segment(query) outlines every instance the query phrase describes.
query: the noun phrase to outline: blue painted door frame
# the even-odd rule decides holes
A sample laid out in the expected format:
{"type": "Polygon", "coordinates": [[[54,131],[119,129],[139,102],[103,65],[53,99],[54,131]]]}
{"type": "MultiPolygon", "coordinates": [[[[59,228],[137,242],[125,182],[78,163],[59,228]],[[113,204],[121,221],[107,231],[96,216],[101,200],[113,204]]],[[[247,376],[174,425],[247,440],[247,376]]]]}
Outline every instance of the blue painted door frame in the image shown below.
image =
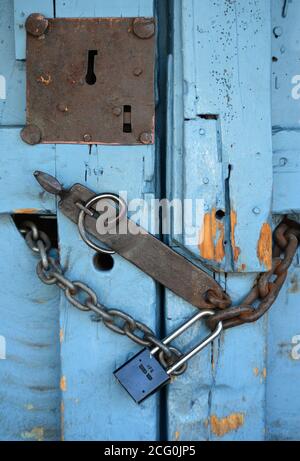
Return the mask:
{"type": "MultiPolygon", "coordinates": [[[[161,393],[136,406],[114,380],[111,372],[139,349],[125,338],[117,336],[92,320],[90,315],[75,310],[53,287],[43,286],[35,275],[36,258],[27,247],[11,216],[17,214],[56,215],[61,262],[71,280],[82,280],[94,289],[103,303],[112,308],[121,308],[162,334],[170,331],[192,315],[194,309],[180,298],[158,286],[154,281],[119,256],[114,256],[114,267],[108,272],[99,271],[93,263],[94,252],[81,241],[75,226],[62,216],[53,197],[41,191],[31,174],[37,168],[56,176],[66,187],[78,181],[99,193],[126,191],[129,200],[143,198],[150,207],[153,198],[202,200],[205,215],[194,215],[193,229],[199,237],[191,244],[186,226],[182,235],[171,233],[167,241],[175,250],[189,256],[197,265],[206,265],[237,304],[245,296],[259,272],[268,270],[271,262],[271,229],[285,213],[299,220],[299,130],[298,101],[300,97],[299,44],[300,5],[296,1],[268,0],[128,0],[27,0],[0,0],[0,217],[1,279],[0,294],[0,440],[255,440],[300,440],[300,403],[297,385],[300,377],[299,256],[295,260],[284,287],[271,312],[258,322],[228,331],[191,361],[187,372],[161,393]],[[117,17],[156,16],[158,21],[156,89],[157,123],[155,146],[137,146],[25,145],[19,137],[25,122],[25,19],[30,13],[39,11],[48,17],[117,17]]],[[[184,338],[186,344],[205,332],[198,324],[184,338]]]]}

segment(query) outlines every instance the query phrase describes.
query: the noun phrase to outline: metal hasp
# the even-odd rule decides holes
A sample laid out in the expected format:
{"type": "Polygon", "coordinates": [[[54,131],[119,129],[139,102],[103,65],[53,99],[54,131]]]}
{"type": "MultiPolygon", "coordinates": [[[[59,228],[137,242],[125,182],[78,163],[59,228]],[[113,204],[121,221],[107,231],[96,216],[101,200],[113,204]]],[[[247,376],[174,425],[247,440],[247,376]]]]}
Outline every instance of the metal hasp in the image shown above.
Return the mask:
{"type": "MultiPolygon", "coordinates": [[[[106,199],[110,194],[104,194],[97,196],[91,190],[80,184],[75,184],[69,189],[64,189],[53,176],[37,170],[34,174],[36,179],[43,188],[49,192],[58,195],[61,199],[58,204],[60,211],[67,217],[82,228],[81,234],[87,244],[86,232],[126,259],[157,281],[198,308],[210,308],[214,306],[227,307],[230,303],[227,296],[217,282],[211,276],[156,238],[124,215],[124,211],[120,211],[118,219],[122,219],[123,229],[119,232],[112,233],[108,232],[101,234],[97,232],[94,197],[98,203],[102,198],[106,199]],[[85,214],[85,219],[82,215],[83,210],[85,214]]],[[[106,202],[107,210],[111,212],[109,216],[114,216],[115,204],[106,202]]],[[[97,246],[95,251],[104,251],[97,246]]]]}
{"type": "Polygon", "coordinates": [[[152,144],[154,140],[154,67],[155,45],[155,18],[60,18],[48,19],[36,13],[29,16],[26,21],[27,41],[27,124],[21,133],[22,139],[29,144],[50,143],[109,144],[123,145],[152,144]]]}

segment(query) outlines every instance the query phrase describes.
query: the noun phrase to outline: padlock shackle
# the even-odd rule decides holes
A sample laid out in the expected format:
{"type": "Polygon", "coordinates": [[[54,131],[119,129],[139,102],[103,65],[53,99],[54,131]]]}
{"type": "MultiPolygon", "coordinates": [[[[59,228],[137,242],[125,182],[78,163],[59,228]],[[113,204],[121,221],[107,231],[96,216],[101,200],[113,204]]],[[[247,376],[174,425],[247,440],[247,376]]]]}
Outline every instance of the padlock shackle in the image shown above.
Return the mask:
{"type": "MultiPolygon", "coordinates": [[[[215,330],[210,334],[193,349],[182,356],[176,363],[166,370],[167,374],[171,375],[173,373],[203,349],[215,339],[221,332],[223,328],[222,322],[219,322],[215,330]]],[[[176,330],[173,332],[163,340],[163,344],[168,344],[188,329],[195,323],[201,319],[210,316],[214,315],[214,312],[209,310],[206,310],[199,312],[176,330]]],[[[160,347],[156,347],[151,350],[151,356],[158,352],[159,348],[160,347]]]]}

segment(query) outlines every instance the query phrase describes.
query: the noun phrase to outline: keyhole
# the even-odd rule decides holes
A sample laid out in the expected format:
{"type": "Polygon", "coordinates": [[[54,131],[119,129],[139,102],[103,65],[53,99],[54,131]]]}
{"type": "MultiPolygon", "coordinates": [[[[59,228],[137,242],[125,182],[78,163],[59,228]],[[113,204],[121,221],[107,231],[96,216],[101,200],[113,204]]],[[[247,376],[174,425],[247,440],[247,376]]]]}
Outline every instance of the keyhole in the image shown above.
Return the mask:
{"type": "Polygon", "coordinates": [[[88,64],[86,78],[86,83],[90,85],[94,85],[96,82],[96,76],[94,70],[94,65],[95,57],[98,53],[97,50],[89,50],[88,53],[88,64]]]}

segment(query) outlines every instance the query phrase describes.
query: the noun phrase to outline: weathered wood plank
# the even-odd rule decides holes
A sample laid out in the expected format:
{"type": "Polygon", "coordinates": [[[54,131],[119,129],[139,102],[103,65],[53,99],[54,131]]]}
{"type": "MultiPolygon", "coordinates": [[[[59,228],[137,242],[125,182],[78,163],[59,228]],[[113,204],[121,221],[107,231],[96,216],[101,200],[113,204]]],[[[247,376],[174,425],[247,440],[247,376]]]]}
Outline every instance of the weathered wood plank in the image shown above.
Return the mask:
{"type": "Polygon", "coordinates": [[[0,125],[21,125],[25,123],[25,66],[24,62],[15,60],[14,39],[14,6],[12,0],[3,0],[0,5],[0,60],[1,64],[0,73],[0,83],[1,87],[0,96],[0,125]]]}
{"type": "MultiPolygon", "coordinates": [[[[91,321],[90,315],[79,312],[62,299],[61,309],[62,365],[62,407],[64,423],[63,436],[65,440],[155,440],[158,435],[158,414],[157,397],[148,400],[139,407],[131,400],[112,375],[113,371],[139,348],[125,338],[116,336],[102,325],[91,321]]],[[[57,146],[56,170],[58,178],[66,185],[70,185],[76,181],[86,185],[97,192],[115,192],[126,191],[129,200],[152,196],[155,191],[154,172],[154,150],[152,146],[147,147],[101,146],[89,148],[85,146],[57,146]]],[[[67,268],[67,275],[75,279],[83,280],[95,290],[102,302],[111,308],[123,309],[156,329],[157,294],[155,284],[151,279],[118,256],[113,256],[114,266],[110,271],[104,272],[96,270],[93,264],[94,253],[81,241],[76,227],[59,214],[59,230],[62,262],[67,268]]],[[[118,1],[102,2],[88,1],[56,2],[56,16],[153,16],[153,0],[125,2],[118,1]]]]}
{"type": "Polygon", "coordinates": [[[0,186],[1,190],[0,199],[0,213],[6,212],[15,213],[36,213],[41,212],[56,213],[56,205],[54,197],[42,191],[38,183],[34,180],[33,173],[37,168],[55,176],[55,146],[51,145],[42,145],[30,146],[23,142],[20,136],[20,128],[7,127],[9,128],[0,128],[0,149],[1,163],[0,186]]]}
{"type": "MultiPolygon", "coordinates": [[[[95,440],[134,439],[143,440],[156,438],[157,430],[157,409],[156,398],[148,400],[139,407],[134,404],[113,377],[112,372],[128,358],[138,348],[126,338],[116,336],[102,325],[91,321],[90,315],[79,312],[62,299],[61,309],[62,347],[62,381],[64,420],[64,439],[69,440],[88,439],[95,440]]],[[[67,275],[76,280],[82,280],[94,289],[102,302],[110,308],[123,309],[127,311],[133,316],[156,328],[156,291],[154,282],[139,270],[118,256],[113,256],[114,268],[107,272],[97,271],[93,264],[94,253],[80,239],[77,228],[63,216],[59,215],[59,232],[62,263],[67,267],[67,275]]],[[[143,196],[143,166],[145,156],[152,155],[151,148],[102,147],[93,148],[90,154],[87,146],[57,146],[57,177],[68,186],[75,182],[81,182],[97,192],[127,190],[129,199],[143,196]]]]}
{"type": "MultiPolygon", "coordinates": [[[[229,2],[222,0],[211,3],[210,1],[192,2],[183,0],[182,5],[183,74],[184,90],[184,118],[189,120],[200,118],[217,119],[216,128],[216,137],[219,142],[219,150],[217,154],[222,165],[223,187],[216,186],[216,194],[223,195],[222,188],[227,194],[226,210],[222,210],[224,198],[220,200],[220,209],[228,215],[219,225],[226,224],[231,237],[227,243],[232,249],[222,263],[223,268],[240,272],[265,271],[270,267],[271,249],[270,228],[268,222],[270,213],[272,184],[272,165],[270,101],[271,46],[270,33],[270,6],[268,1],[229,2]],[[260,253],[261,244],[270,250],[264,254],[260,253]]],[[[208,240],[209,244],[215,239],[214,246],[220,245],[214,231],[215,226],[205,228],[207,222],[215,219],[213,217],[204,221],[203,232],[209,236],[208,240]]],[[[212,168],[209,163],[203,163],[203,175],[212,168]]],[[[218,251],[215,259],[209,258],[211,263],[219,264],[220,255],[218,251]]],[[[209,213],[214,214],[215,198],[209,206],[209,213]]],[[[200,248],[200,256],[205,257],[208,252],[200,248]]],[[[197,197],[198,187],[197,181],[194,187],[194,196],[197,197]]],[[[185,165],[186,172],[192,170],[190,165],[185,165]]],[[[175,129],[181,129],[179,124],[175,129]]],[[[205,134],[202,138],[205,143],[205,134]]],[[[193,181],[189,178],[192,187],[193,181]]]]}
{"type": "MultiPolygon", "coordinates": [[[[16,228],[10,216],[5,214],[0,216],[0,249],[1,255],[0,276],[1,280],[0,293],[0,335],[6,339],[6,360],[0,360],[0,434],[1,440],[59,440],[60,428],[60,403],[59,380],[60,371],[58,327],[59,317],[59,295],[56,288],[43,285],[37,277],[35,267],[38,260],[33,254],[16,228]]],[[[1,195],[5,192],[1,189],[1,195]]]]}
{"type": "MultiPolygon", "coordinates": [[[[227,271],[252,272],[268,269],[271,253],[270,227],[268,227],[265,262],[261,261],[257,249],[263,223],[268,221],[271,203],[272,181],[270,98],[270,10],[266,1],[230,2],[220,0],[216,2],[173,1],[174,38],[170,82],[173,87],[170,93],[169,116],[168,183],[170,199],[176,197],[203,199],[206,205],[204,223],[199,247],[192,248],[194,254],[203,257],[213,265],[227,271]],[[225,211],[225,217],[215,217],[217,209],[225,211]],[[185,131],[181,130],[184,118],[185,131]]],[[[190,367],[193,371],[180,378],[169,388],[168,406],[169,436],[182,440],[260,440],[264,439],[265,353],[265,320],[257,324],[226,332],[211,350],[202,351],[191,363],[190,367]],[[184,393],[178,390],[184,381],[184,393]]],[[[252,285],[255,275],[244,275],[227,274],[226,280],[220,279],[235,303],[240,302],[252,285]]],[[[172,330],[187,314],[188,307],[168,293],[166,294],[167,330],[172,330]]]]}

